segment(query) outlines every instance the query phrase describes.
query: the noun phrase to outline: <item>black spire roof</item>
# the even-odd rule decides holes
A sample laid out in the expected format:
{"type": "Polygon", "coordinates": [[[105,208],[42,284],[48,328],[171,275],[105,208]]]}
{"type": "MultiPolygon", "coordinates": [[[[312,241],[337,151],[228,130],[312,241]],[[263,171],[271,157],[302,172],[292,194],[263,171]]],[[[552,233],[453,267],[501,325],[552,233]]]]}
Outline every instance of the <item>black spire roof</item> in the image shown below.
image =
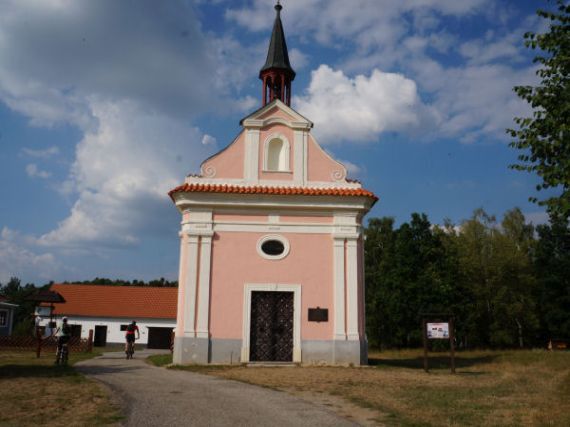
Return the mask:
{"type": "Polygon", "coordinates": [[[280,13],[282,7],[278,1],[275,6],[276,14],[266,62],[260,71],[260,76],[263,71],[270,69],[281,69],[289,72],[292,80],[293,80],[296,74],[292,68],[289,59],[285,37],[281,20],[280,13]]]}

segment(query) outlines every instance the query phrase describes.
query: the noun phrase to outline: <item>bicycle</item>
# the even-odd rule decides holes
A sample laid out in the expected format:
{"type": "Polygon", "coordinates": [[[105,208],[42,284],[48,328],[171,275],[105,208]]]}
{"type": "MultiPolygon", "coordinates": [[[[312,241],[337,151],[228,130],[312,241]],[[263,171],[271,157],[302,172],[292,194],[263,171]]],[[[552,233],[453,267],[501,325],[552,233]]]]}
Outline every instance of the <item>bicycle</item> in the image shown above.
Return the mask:
{"type": "Polygon", "coordinates": [[[126,357],[128,359],[133,359],[134,352],[134,341],[129,341],[127,342],[126,357]]]}
{"type": "Polygon", "coordinates": [[[68,361],[69,351],[67,342],[63,343],[58,343],[57,351],[56,356],[56,360],[55,364],[58,365],[67,365],[68,361]]]}

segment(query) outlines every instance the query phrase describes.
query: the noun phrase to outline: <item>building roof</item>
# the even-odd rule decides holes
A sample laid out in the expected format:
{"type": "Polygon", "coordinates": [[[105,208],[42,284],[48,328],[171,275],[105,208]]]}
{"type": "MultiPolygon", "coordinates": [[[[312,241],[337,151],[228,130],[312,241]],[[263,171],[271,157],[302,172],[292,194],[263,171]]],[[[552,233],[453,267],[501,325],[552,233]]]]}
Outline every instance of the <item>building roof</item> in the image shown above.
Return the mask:
{"type": "Polygon", "coordinates": [[[275,107],[285,111],[285,113],[289,114],[293,116],[298,116],[297,121],[305,121],[311,129],[315,124],[295,110],[290,106],[286,104],[278,98],[276,98],[268,104],[262,106],[239,121],[241,127],[247,119],[257,119],[268,111],[275,107]]]}
{"type": "Polygon", "coordinates": [[[0,295],[0,306],[10,308],[14,308],[19,306],[16,304],[9,303],[9,301],[7,297],[3,295],[0,295]]]}
{"type": "Polygon", "coordinates": [[[279,3],[275,6],[276,16],[270,41],[266,62],[260,71],[260,77],[263,71],[271,69],[280,69],[285,70],[290,73],[291,79],[292,81],[294,78],[296,73],[292,68],[289,59],[285,37],[282,24],[280,17],[280,12],[282,7],[279,3]]]}
{"type": "Polygon", "coordinates": [[[150,287],[68,284],[53,284],[50,289],[59,293],[65,298],[66,303],[54,304],[54,314],[59,315],[97,317],[108,317],[127,318],[136,320],[146,318],[169,319],[175,319],[177,311],[177,300],[178,288],[170,287],[150,287]]]}
{"type": "Polygon", "coordinates": [[[186,183],[171,190],[168,194],[172,199],[174,194],[182,192],[224,193],[247,194],[284,195],[326,196],[339,196],[362,197],[367,197],[377,201],[378,197],[371,192],[361,188],[349,188],[335,187],[321,188],[299,187],[280,187],[258,186],[246,186],[219,184],[206,184],[194,183],[190,184],[186,183]]]}
{"type": "Polygon", "coordinates": [[[26,298],[27,301],[34,301],[38,303],[65,303],[65,299],[62,295],[55,291],[51,290],[44,289],[38,291],[31,295],[26,298]]]}
{"type": "Polygon", "coordinates": [[[15,308],[19,306],[16,304],[9,303],[4,300],[5,301],[0,301],[0,307],[9,308],[15,308]]]}

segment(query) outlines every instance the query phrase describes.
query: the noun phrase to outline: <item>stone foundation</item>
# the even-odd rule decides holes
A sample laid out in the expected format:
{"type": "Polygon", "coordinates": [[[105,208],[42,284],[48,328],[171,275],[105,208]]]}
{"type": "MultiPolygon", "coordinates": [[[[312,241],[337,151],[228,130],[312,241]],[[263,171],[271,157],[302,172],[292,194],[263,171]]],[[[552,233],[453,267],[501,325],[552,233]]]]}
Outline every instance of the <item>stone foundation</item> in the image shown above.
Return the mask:
{"type": "Polygon", "coordinates": [[[208,364],[209,360],[210,344],[209,339],[205,338],[181,337],[175,337],[174,344],[173,359],[173,363],[178,364],[208,364]]]}
{"type": "MultiPolygon", "coordinates": [[[[178,364],[241,364],[242,341],[229,339],[212,339],[184,337],[176,337],[174,344],[173,363],[178,364]]],[[[368,346],[366,340],[350,341],[332,341],[303,340],[301,350],[302,364],[331,365],[366,365],[368,361],[368,346]]]]}

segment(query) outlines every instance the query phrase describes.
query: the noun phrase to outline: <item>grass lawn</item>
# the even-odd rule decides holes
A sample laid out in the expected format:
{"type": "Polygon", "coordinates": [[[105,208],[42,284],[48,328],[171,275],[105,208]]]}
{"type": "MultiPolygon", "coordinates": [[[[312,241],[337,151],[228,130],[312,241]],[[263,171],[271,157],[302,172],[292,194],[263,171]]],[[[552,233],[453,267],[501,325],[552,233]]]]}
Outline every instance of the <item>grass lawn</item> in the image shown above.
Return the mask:
{"type": "Polygon", "coordinates": [[[148,357],[147,360],[150,364],[161,367],[167,365],[172,364],[172,354],[156,354],[158,355],[153,355],[148,357]]]}
{"type": "MultiPolygon", "coordinates": [[[[119,408],[111,404],[104,389],[97,383],[88,379],[76,371],[72,366],[54,366],[55,353],[42,353],[41,358],[37,359],[34,352],[0,351],[0,383],[2,387],[2,399],[0,399],[0,426],[33,426],[37,425],[54,426],[87,426],[116,424],[122,419],[119,408]]],[[[69,363],[72,365],[78,361],[93,357],[100,353],[71,353],[69,363]]]]}
{"type": "Polygon", "coordinates": [[[403,426],[555,426],[570,425],[570,352],[522,351],[486,351],[457,353],[457,375],[450,375],[448,356],[430,354],[430,374],[423,371],[422,352],[414,350],[408,351],[370,352],[370,367],[357,368],[341,367],[310,367],[286,368],[227,366],[199,366],[175,367],[282,390],[323,403],[344,415],[351,415],[350,404],[354,408],[365,408],[364,418],[356,417],[356,421],[372,424],[403,426]],[[348,402],[348,408],[339,402],[348,402]]]}

